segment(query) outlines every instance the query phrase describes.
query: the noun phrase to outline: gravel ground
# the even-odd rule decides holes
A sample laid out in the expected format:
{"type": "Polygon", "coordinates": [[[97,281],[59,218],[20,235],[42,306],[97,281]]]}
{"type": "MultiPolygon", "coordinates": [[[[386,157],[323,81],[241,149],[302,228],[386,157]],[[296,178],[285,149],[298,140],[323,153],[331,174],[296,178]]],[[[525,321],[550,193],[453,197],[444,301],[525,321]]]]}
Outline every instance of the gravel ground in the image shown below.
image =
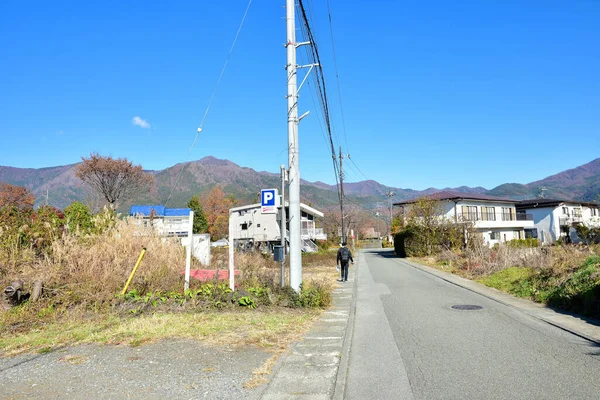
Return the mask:
{"type": "Polygon", "coordinates": [[[145,345],[139,347],[86,345],[67,348],[49,353],[0,358],[0,399],[159,399],[170,398],[193,399],[244,399],[250,397],[255,391],[242,388],[244,383],[252,378],[252,371],[261,366],[272,354],[255,347],[239,347],[235,348],[211,347],[189,340],[167,340],[158,343],[145,345]]]}

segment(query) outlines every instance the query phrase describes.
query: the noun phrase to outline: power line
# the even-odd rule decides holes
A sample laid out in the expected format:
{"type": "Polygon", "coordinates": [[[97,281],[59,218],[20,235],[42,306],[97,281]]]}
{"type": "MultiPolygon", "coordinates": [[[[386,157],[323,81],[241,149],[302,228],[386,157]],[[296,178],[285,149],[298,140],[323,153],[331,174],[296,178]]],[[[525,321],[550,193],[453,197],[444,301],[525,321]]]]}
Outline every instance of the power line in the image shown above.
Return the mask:
{"type": "Polygon", "coordinates": [[[346,133],[346,127],[343,108],[340,83],[338,71],[337,60],[337,55],[336,55],[334,38],[332,24],[332,20],[330,4],[329,0],[326,0],[328,13],[329,27],[332,47],[334,62],[334,66],[337,85],[339,102],[340,104],[340,110],[342,122],[344,137],[346,144],[346,148],[348,148],[347,136],[346,133]]]}
{"type": "Polygon", "coordinates": [[[305,38],[312,46],[307,46],[306,53],[307,57],[314,66],[314,73],[312,77],[317,95],[320,104],[326,131],[328,136],[334,170],[336,174],[336,183],[338,190],[338,196],[341,203],[343,200],[340,184],[337,178],[339,172],[336,160],[336,153],[332,133],[332,123],[329,111],[329,107],[324,76],[317,45],[308,20],[307,13],[302,0],[299,0],[297,5],[302,23],[301,29],[305,38]]]}
{"type": "Polygon", "coordinates": [[[240,33],[253,0],[249,0],[243,16],[229,51],[228,55],[222,68],[216,84],[212,93],[199,127],[198,126],[197,132],[188,153],[188,158],[187,162],[183,164],[176,178],[175,182],[167,199],[164,204],[166,207],[172,196],[180,178],[184,170],[189,163],[193,149],[200,134],[203,128],[204,123],[206,119],[223,76],[236,44],[240,33]]]}
{"type": "Polygon", "coordinates": [[[370,178],[368,178],[356,164],[351,157],[348,157],[351,162],[353,165],[358,171],[366,180],[370,180],[370,178]]]}

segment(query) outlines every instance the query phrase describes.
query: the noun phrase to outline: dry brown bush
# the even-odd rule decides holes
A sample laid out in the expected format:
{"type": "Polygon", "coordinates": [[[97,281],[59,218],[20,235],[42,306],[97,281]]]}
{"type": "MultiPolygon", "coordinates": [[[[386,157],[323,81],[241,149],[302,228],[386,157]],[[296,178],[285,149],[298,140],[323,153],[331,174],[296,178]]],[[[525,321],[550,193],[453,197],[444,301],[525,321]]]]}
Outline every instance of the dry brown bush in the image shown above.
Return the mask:
{"type": "Polygon", "coordinates": [[[447,264],[450,260],[468,275],[473,276],[485,276],[512,267],[522,267],[529,268],[555,276],[561,276],[570,271],[579,267],[589,255],[598,254],[599,246],[554,246],[527,248],[516,248],[511,246],[503,245],[490,248],[483,244],[470,247],[459,256],[455,253],[444,252],[438,255],[438,261],[447,264]]]}
{"type": "Polygon", "coordinates": [[[122,289],[144,246],[147,251],[134,280],[132,286],[140,289],[149,288],[153,290],[173,290],[182,280],[180,273],[185,267],[185,249],[178,243],[178,239],[157,237],[151,229],[136,226],[128,220],[118,221],[115,227],[97,236],[83,238],[66,234],[59,240],[54,241],[49,252],[42,258],[25,265],[17,270],[9,271],[8,276],[18,277],[27,282],[42,280],[47,292],[56,296],[65,296],[64,302],[73,303],[84,302],[101,302],[112,300],[122,289]]]}

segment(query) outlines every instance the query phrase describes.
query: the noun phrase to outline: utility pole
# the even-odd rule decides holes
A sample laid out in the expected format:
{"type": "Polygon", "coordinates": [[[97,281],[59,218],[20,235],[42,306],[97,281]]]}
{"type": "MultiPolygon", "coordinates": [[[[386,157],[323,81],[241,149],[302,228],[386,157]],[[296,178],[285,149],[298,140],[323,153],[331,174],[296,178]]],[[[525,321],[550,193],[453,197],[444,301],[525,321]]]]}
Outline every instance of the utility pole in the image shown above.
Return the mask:
{"type": "Polygon", "coordinates": [[[49,191],[47,188],[46,195],[46,200],[45,205],[47,206],[49,202],[49,191]]]}
{"type": "Polygon", "coordinates": [[[281,171],[281,230],[280,228],[281,235],[281,244],[283,251],[284,256],[281,262],[281,287],[285,287],[285,268],[286,240],[287,232],[286,223],[285,196],[285,192],[286,172],[285,165],[280,165],[281,171]]]}
{"type": "Polygon", "coordinates": [[[392,205],[392,197],[396,194],[392,191],[388,191],[386,194],[386,197],[387,195],[389,199],[389,203],[390,219],[389,230],[388,235],[389,235],[388,239],[392,238],[391,237],[391,232],[393,220],[392,205]]]}
{"type": "Polygon", "coordinates": [[[341,241],[345,243],[346,239],[344,224],[344,205],[343,201],[344,197],[343,182],[344,177],[343,170],[343,161],[344,155],[343,157],[341,146],[340,147],[339,159],[340,165],[339,177],[340,181],[340,198],[341,220],[341,241]]]}
{"type": "Polygon", "coordinates": [[[295,34],[295,0],[286,0],[286,18],[287,38],[286,42],[287,58],[287,105],[288,141],[289,187],[289,212],[290,250],[289,254],[290,262],[290,285],[294,290],[299,291],[302,280],[301,230],[299,157],[298,140],[298,102],[296,50],[297,46],[295,34]]]}

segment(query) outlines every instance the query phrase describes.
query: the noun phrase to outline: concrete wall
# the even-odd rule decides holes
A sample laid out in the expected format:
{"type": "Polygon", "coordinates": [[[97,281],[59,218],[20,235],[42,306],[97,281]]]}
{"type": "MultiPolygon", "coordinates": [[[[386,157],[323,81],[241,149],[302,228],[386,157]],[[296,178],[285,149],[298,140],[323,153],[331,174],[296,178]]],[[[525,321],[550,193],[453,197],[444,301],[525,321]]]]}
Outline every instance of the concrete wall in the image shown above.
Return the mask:
{"type": "Polygon", "coordinates": [[[233,223],[232,225],[234,229],[232,233],[234,239],[252,239],[256,241],[273,241],[280,240],[281,236],[279,224],[279,214],[262,214],[260,208],[255,208],[233,212],[229,215],[233,223]],[[247,229],[241,229],[245,227],[247,229]]]}

